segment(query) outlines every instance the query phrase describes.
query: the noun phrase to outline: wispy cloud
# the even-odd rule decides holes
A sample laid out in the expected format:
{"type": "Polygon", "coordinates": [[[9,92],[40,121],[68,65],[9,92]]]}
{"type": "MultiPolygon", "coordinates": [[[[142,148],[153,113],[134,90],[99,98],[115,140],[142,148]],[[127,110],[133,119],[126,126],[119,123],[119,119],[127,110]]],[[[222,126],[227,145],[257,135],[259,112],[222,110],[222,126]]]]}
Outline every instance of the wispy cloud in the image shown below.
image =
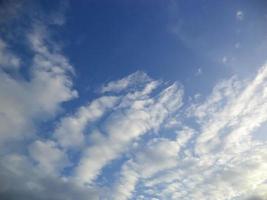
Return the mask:
{"type": "MultiPolygon", "coordinates": [[[[266,65],[259,70],[257,76],[252,80],[248,81],[240,81],[235,78],[224,81],[215,86],[212,94],[203,102],[189,108],[193,116],[198,122],[200,126],[199,129],[192,129],[195,133],[193,137],[189,140],[189,144],[177,155],[177,165],[171,169],[163,171],[156,176],[141,182],[143,190],[143,195],[152,196],[162,199],[226,199],[226,195],[228,199],[243,199],[247,196],[253,195],[258,193],[259,196],[266,195],[265,191],[266,187],[265,183],[266,179],[266,141],[259,141],[253,140],[252,134],[255,134],[254,130],[267,120],[264,112],[266,104],[266,76],[266,65]]],[[[144,161],[142,166],[146,166],[144,161]]]]}
{"type": "Polygon", "coordinates": [[[144,72],[140,71],[138,71],[122,79],[116,81],[112,81],[102,86],[101,91],[102,93],[109,92],[119,92],[126,89],[135,89],[136,86],[137,88],[139,84],[145,83],[150,81],[150,78],[144,72]]]}

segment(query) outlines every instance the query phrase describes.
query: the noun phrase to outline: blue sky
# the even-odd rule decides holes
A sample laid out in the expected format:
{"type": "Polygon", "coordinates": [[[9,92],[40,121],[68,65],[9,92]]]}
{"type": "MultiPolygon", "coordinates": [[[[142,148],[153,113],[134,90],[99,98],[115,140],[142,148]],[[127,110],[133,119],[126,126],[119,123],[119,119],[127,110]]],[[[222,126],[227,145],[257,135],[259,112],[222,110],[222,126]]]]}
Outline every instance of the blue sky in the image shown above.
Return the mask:
{"type": "Polygon", "coordinates": [[[263,0],[237,0],[233,1],[189,0],[127,0],[33,1],[29,0],[15,1],[4,0],[0,4],[0,199],[13,200],[17,199],[86,200],[151,200],[179,199],[186,200],[198,199],[213,200],[265,200],[267,196],[267,139],[266,135],[267,119],[267,67],[266,63],[267,41],[267,2],[263,0]]]}

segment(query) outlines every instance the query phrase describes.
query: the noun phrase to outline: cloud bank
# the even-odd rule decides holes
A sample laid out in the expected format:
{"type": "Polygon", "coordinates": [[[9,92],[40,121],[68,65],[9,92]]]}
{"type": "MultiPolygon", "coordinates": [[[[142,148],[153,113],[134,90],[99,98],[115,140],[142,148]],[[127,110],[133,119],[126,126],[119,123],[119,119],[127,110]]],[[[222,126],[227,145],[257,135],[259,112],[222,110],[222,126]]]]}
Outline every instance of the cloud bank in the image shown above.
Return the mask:
{"type": "Polygon", "coordinates": [[[95,98],[82,105],[78,106],[71,112],[64,107],[64,103],[80,97],[74,88],[75,84],[73,77],[76,69],[70,63],[58,44],[51,38],[50,26],[43,22],[32,21],[30,28],[25,31],[25,49],[31,53],[30,58],[15,52],[7,39],[0,37],[0,198],[9,200],[18,199],[24,200],[37,199],[65,200],[72,199],[84,200],[91,199],[113,200],[144,199],[195,199],[220,200],[267,199],[267,141],[260,138],[257,131],[267,123],[267,65],[262,66],[254,76],[244,80],[234,77],[221,81],[215,85],[211,93],[205,99],[186,102],[184,96],[186,89],[179,83],[154,79],[144,72],[138,71],[120,79],[104,83],[95,98]],[[51,134],[46,135],[41,123],[51,124],[51,134]],[[24,68],[28,72],[26,76],[23,72],[24,68]]]}

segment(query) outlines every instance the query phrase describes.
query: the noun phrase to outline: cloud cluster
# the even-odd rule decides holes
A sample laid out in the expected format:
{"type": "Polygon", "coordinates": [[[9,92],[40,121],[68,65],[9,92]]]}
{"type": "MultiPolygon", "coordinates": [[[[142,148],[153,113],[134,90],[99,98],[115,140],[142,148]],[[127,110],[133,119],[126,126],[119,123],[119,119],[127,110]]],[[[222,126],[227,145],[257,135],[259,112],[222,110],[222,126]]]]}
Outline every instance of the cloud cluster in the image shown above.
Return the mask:
{"type": "MultiPolygon", "coordinates": [[[[251,80],[241,81],[234,78],[220,82],[214,88],[212,93],[204,102],[200,102],[189,106],[187,110],[188,117],[199,124],[199,128],[189,129],[193,136],[189,139],[189,143],[179,153],[173,150],[176,154],[177,164],[168,168],[152,177],[148,177],[139,172],[134,175],[130,173],[129,180],[135,180],[132,185],[139,183],[142,187],[141,197],[164,199],[242,199],[253,197],[262,199],[266,196],[267,164],[266,166],[267,152],[266,140],[256,140],[257,128],[266,122],[266,97],[267,66],[263,66],[258,72],[255,78],[251,80]]],[[[152,156],[144,150],[142,150],[146,161],[142,160],[141,165],[147,169],[153,169],[153,166],[161,166],[156,162],[150,163],[148,167],[145,163],[150,161],[152,156]]],[[[129,193],[130,188],[127,192],[122,190],[119,195],[125,195],[122,199],[126,199],[134,193],[129,193]]],[[[125,181],[119,188],[127,184],[127,173],[123,173],[122,178],[125,181]]],[[[165,148],[157,157],[156,161],[161,160],[162,153],[169,153],[165,148]]],[[[134,192],[134,185],[130,190],[134,192]]],[[[170,143],[168,149],[172,149],[170,143]]]]}
{"type": "MultiPolygon", "coordinates": [[[[19,154],[6,154],[1,160],[2,174],[2,196],[10,195],[10,200],[20,192],[27,198],[31,198],[44,192],[53,191],[58,187],[58,193],[65,188],[71,187],[69,197],[81,199],[90,197],[104,199],[190,199],[260,199],[266,197],[267,164],[266,141],[258,140],[254,137],[256,128],[260,127],[266,120],[266,66],[263,66],[254,79],[243,81],[233,78],[218,83],[214,88],[212,93],[205,101],[192,104],[185,109],[184,117],[199,124],[198,129],[182,123],[179,127],[170,128],[174,135],[170,137],[165,136],[163,123],[171,119],[177,112],[182,105],[183,90],[176,83],[165,87],[159,82],[151,79],[147,82],[141,82],[136,90],[126,88],[118,94],[116,92],[102,96],[77,109],[76,113],[62,118],[56,127],[52,138],[47,140],[36,140],[27,147],[30,156],[19,154]],[[127,155],[123,162],[113,186],[109,188],[97,186],[97,177],[101,176],[103,168],[124,155],[127,155]],[[82,153],[79,160],[73,163],[69,158],[68,150],[77,149],[82,153]],[[27,182],[19,187],[19,191],[12,187],[12,181],[21,182],[27,182]],[[72,167],[72,176],[65,175],[62,170],[71,165],[72,167]],[[46,184],[55,184],[53,189],[46,184]],[[100,192],[109,189],[109,193],[100,192]],[[143,138],[146,133],[147,139],[143,138]]],[[[65,199],[65,195],[61,196],[55,191],[56,195],[52,199],[65,199]]]]}
{"type": "MultiPolygon", "coordinates": [[[[180,108],[182,104],[183,89],[176,83],[163,85],[161,81],[154,80],[143,72],[137,72],[119,80],[108,83],[101,88],[101,96],[83,106],[79,107],[73,115],[67,115],[59,119],[51,137],[46,139],[39,138],[36,134],[40,131],[37,124],[43,120],[50,120],[57,115],[62,103],[78,96],[76,91],[72,87],[71,75],[75,72],[68,61],[49,37],[49,33],[46,26],[38,24],[33,24],[32,28],[26,36],[28,49],[33,52],[32,64],[29,68],[29,79],[14,76],[12,71],[6,71],[6,67],[15,63],[9,59],[4,64],[0,74],[2,83],[0,96],[1,102],[1,145],[2,153],[1,166],[2,170],[1,185],[3,185],[0,195],[8,199],[17,198],[18,194],[25,198],[33,199],[42,194],[43,198],[60,199],[71,199],[81,191],[80,196],[75,198],[83,199],[83,193],[90,194],[93,200],[92,194],[97,198],[101,193],[94,184],[95,179],[100,175],[103,168],[114,160],[131,151],[133,143],[138,141],[146,134],[151,134],[159,131],[162,124],[180,108]],[[76,151],[82,152],[80,158],[74,162],[70,158],[69,152],[76,151]],[[58,194],[63,188],[74,187],[66,195],[58,194]],[[63,173],[69,166],[72,176],[63,173]],[[20,148],[9,148],[11,143],[20,148]],[[12,187],[17,181],[17,188],[12,187]],[[53,189],[49,185],[55,185],[53,189]]],[[[1,57],[16,58],[14,54],[3,45],[1,57]]]]}
{"type": "MultiPolygon", "coordinates": [[[[72,83],[70,76],[72,68],[65,57],[58,52],[55,52],[54,47],[45,42],[45,29],[38,27],[34,27],[27,36],[29,44],[29,48],[33,53],[32,65],[29,69],[30,77],[27,79],[13,75],[14,74],[3,70],[7,67],[2,67],[0,73],[1,84],[0,89],[1,93],[0,94],[0,119],[1,135],[0,146],[10,139],[13,140],[19,140],[30,135],[35,131],[35,123],[40,120],[44,120],[54,116],[60,109],[61,103],[69,100],[77,96],[77,92],[72,89],[72,83]]],[[[10,51],[7,56],[6,51],[2,50],[1,52],[1,57],[9,58],[1,64],[5,66],[18,66],[18,62],[13,61],[18,60],[10,51]]]]}
{"type": "Polygon", "coordinates": [[[107,82],[101,87],[97,97],[84,105],[80,105],[71,113],[67,111],[59,116],[59,111],[63,110],[63,103],[78,97],[78,93],[73,88],[73,79],[74,69],[58,45],[50,36],[49,25],[34,21],[24,36],[27,50],[32,53],[30,58],[14,53],[5,38],[0,40],[0,199],[14,200],[19,199],[83,200],[90,199],[113,200],[140,199],[171,199],[244,200],[267,199],[267,141],[258,137],[257,129],[267,123],[267,65],[261,67],[255,77],[245,80],[240,80],[235,77],[217,83],[208,97],[204,101],[183,102],[184,89],[180,84],[155,80],[144,72],[139,71],[117,80],[107,82]],[[40,124],[46,122],[51,126],[51,135],[42,138],[43,131],[40,124]],[[31,63],[26,70],[23,63],[31,63]],[[21,71],[29,72],[26,77],[21,71]]]}

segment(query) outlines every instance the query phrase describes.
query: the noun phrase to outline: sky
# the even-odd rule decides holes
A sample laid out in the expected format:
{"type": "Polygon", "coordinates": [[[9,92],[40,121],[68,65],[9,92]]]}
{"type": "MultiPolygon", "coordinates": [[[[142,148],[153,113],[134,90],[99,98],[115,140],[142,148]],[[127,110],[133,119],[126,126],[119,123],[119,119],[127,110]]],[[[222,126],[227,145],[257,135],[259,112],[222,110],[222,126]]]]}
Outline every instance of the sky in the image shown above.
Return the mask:
{"type": "Polygon", "coordinates": [[[267,200],[267,22],[267,0],[261,0],[111,0],[61,0],[57,1],[43,0],[0,0],[0,199],[7,200],[193,200],[267,200]]]}

